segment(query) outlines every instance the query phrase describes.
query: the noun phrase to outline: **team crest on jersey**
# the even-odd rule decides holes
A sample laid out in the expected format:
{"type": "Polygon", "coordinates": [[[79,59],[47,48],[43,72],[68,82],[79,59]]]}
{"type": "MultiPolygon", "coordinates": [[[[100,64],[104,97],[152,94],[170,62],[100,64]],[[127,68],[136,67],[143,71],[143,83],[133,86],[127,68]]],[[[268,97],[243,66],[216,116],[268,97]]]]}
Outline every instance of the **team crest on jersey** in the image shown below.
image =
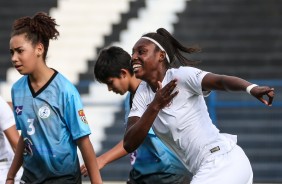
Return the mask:
{"type": "Polygon", "coordinates": [[[83,110],[79,110],[78,113],[81,119],[84,123],[88,124],[88,121],[87,123],[86,117],[83,110]]]}
{"type": "Polygon", "coordinates": [[[14,109],[17,115],[21,115],[22,114],[23,106],[15,106],[14,109]]]}
{"type": "Polygon", "coordinates": [[[45,119],[49,117],[50,115],[50,108],[47,106],[42,106],[38,111],[38,116],[41,118],[45,119]]]}
{"type": "Polygon", "coordinates": [[[24,153],[22,154],[26,155],[30,154],[28,155],[33,156],[33,153],[32,148],[33,144],[30,139],[26,138],[24,138],[24,153]]]}

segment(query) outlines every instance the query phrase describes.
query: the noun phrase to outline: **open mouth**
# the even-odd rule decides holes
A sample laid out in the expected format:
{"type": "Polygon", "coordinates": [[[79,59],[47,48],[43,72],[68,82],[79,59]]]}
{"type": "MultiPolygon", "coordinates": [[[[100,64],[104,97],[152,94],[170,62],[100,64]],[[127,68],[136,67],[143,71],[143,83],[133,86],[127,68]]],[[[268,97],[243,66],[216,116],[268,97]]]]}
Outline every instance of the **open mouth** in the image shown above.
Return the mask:
{"type": "Polygon", "coordinates": [[[14,66],[17,70],[21,67],[23,66],[21,65],[18,65],[14,66]]]}
{"type": "Polygon", "coordinates": [[[135,72],[140,68],[143,66],[140,64],[133,64],[132,68],[133,66],[133,69],[134,73],[135,72]]]}

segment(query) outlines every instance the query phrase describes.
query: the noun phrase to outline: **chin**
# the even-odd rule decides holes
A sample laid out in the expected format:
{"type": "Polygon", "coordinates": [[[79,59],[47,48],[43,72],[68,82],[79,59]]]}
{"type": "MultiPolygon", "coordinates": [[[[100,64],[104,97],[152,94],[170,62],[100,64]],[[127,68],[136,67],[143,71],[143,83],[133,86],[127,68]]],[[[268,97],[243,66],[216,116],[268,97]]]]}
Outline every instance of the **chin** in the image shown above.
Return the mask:
{"type": "Polygon", "coordinates": [[[143,77],[143,75],[136,73],[135,72],[135,77],[139,79],[142,79],[143,77]]]}
{"type": "Polygon", "coordinates": [[[19,74],[23,75],[27,75],[28,74],[22,71],[19,71],[18,69],[19,74]]]}

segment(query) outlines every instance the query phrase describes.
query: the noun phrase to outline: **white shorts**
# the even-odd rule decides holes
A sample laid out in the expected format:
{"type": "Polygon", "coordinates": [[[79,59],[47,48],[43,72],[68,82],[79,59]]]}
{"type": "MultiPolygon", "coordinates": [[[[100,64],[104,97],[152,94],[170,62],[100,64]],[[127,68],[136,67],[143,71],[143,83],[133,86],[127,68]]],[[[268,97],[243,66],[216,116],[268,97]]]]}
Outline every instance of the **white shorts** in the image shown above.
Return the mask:
{"type": "MultiPolygon", "coordinates": [[[[6,180],[9,169],[11,165],[11,162],[1,162],[0,165],[0,184],[2,184],[6,183],[6,180]]],[[[20,179],[22,175],[23,171],[22,166],[17,173],[16,177],[15,178],[15,182],[13,183],[18,184],[20,183],[20,179]]]]}
{"type": "Polygon", "coordinates": [[[197,173],[193,176],[191,184],[227,184],[253,184],[253,173],[251,165],[248,158],[242,149],[237,145],[229,152],[207,160],[203,163],[197,173]]]}

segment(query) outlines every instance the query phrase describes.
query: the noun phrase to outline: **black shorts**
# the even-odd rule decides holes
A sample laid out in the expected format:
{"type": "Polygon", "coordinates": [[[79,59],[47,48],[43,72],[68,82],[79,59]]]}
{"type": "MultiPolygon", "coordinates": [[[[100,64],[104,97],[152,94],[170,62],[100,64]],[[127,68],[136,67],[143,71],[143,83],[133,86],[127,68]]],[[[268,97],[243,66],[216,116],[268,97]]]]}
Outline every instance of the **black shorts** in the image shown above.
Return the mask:
{"type": "Polygon", "coordinates": [[[187,175],[174,174],[170,173],[156,173],[145,175],[139,175],[141,174],[137,171],[133,169],[130,172],[128,182],[127,180],[127,184],[189,184],[191,179],[189,178],[191,178],[189,174],[188,172],[187,175]]]}
{"type": "Polygon", "coordinates": [[[20,184],[82,184],[81,173],[79,172],[74,175],[66,175],[62,176],[54,177],[47,178],[43,180],[39,180],[34,177],[33,175],[28,172],[24,170],[23,175],[21,179],[21,180],[20,184]]]}

